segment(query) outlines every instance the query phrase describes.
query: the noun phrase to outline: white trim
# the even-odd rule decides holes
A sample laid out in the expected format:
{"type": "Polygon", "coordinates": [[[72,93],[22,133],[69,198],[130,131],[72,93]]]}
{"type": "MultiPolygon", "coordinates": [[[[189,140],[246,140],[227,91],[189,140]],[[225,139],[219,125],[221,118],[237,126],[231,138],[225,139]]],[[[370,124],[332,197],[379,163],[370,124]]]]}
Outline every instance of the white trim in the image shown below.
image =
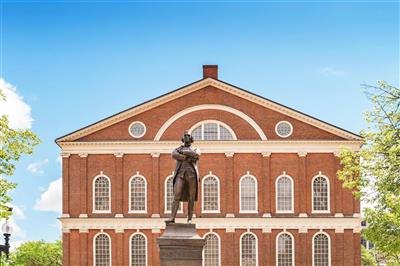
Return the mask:
{"type": "Polygon", "coordinates": [[[244,174],[239,180],[239,213],[258,213],[258,182],[257,178],[249,173],[244,174]],[[242,202],[241,194],[242,180],[248,176],[254,179],[255,181],[255,210],[242,210],[242,206],[241,202],[242,202]]]}
{"type": "MultiPolygon", "coordinates": [[[[167,182],[169,178],[173,178],[173,175],[170,175],[166,177],[164,181],[164,212],[165,214],[169,214],[172,212],[169,210],[167,210],[167,182]]],[[[178,213],[183,213],[183,202],[180,202],[180,209],[178,209],[178,213]]]]}
{"type": "Polygon", "coordinates": [[[96,266],[96,246],[95,244],[97,236],[101,235],[102,234],[106,235],[108,237],[109,241],[110,265],[112,265],[112,243],[110,235],[102,230],[100,231],[102,232],[98,232],[93,238],[92,244],[93,252],[93,265],[96,266]]]}
{"type": "Polygon", "coordinates": [[[202,105],[192,106],[181,111],[177,113],[168,119],[161,127],[157,133],[154,139],[155,141],[159,141],[164,133],[175,121],[184,116],[192,112],[203,110],[220,110],[224,111],[229,112],[243,119],[254,128],[259,135],[261,140],[268,140],[260,126],[250,117],[244,113],[236,109],[229,106],[222,105],[216,104],[204,104],[202,105]]]}
{"type": "Polygon", "coordinates": [[[293,127],[291,123],[287,121],[279,121],[275,126],[275,132],[278,136],[282,138],[286,138],[292,135],[293,131],[293,127]],[[289,134],[285,136],[280,134],[279,135],[278,129],[277,131],[279,125],[283,123],[287,123],[289,125],[291,130],[289,134]]]}
{"type": "Polygon", "coordinates": [[[278,234],[277,233],[275,244],[275,248],[276,252],[275,257],[276,263],[274,263],[278,266],[278,250],[279,252],[278,243],[279,238],[282,234],[286,234],[290,236],[292,241],[292,265],[295,265],[295,240],[293,235],[289,232],[285,230],[286,231],[283,231],[278,234]]]}
{"type": "Polygon", "coordinates": [[[111,213],[112,208],[111,203],[112,203],[111,196],[111,192],[112,188],[111,179],[101,171],[101,173],[93,178],[92,183],[92,213],[111,213]],[[96,210],[95,201],[95,182],[98,177],[106,177],[109,183],[109,205],[109,209],[107,210],[96,210]]]}
{"type": "Polygon", "coordinates": [[[129,133],[132,137],[137,139],[142,138],[145,134],[147,130],[147,129],[144,123],[140,121],[135,121],[131,123],[130,124],[128,128],[128,131],[129,133]],[[135,124],[136,123],[141,124],[144,128],[144,130],[142,134],[138,136],[133,135],[130,129],[133,124],[135,124]]]}
{"type": "MultiPolygon", "coordinates": [[[[271,140],[267,141],[253,140],[225,141],[200,141],[196,142],[196,146],[204,153],[262,153],[267,150],[272,153],[293,153],[297,154],[300,150],[310,153],[328,153],[332,154],[342,148],[346,148],[355,151],[359,151],[362,142],[358,141],[306,140],[293,140],[283,139],[281,140],[271,140]]],[[[63,151],[73,154],[84,152],[91,154],[113,154],[117,152],[122,152],[125,154],[149,154],[153,153],[170,154],[173,149],[182,144],[180,141],[145,141],[139,140],[137,141],[105,141],[83,142],[64,142],[59,144],[63,151]]]]}
{"type": "Polygon", "coordinates": [[[137,173],[138,174],[133,175],[129,180],[128,189],[129,189],[128,194],[128,201],[129,206],[128,213],[147,213],[147,181],[145,177],[144,176],[137,173]],[[139,177],[143,179],[145,182],[145,210],[141,211],[132,210],[131,201],[131,182],[134,177],[139,177]]]}
{"type": "Polygon", "coordinates": [[[186,86],[176,91],[157,98],[133,108],[127,110],[86,127],[64,136],[58,139],[57,142],[59,144],[64,141],[72,141],[119,122],[131,117],[183,96],[208,86],[213,86],[224,91],[245,99],[270,109],[289,116],[298,120],[314,126],[321,129],[350,140],[361,140],[361,138],[355,134],[344,130],[324,122],[301,113],[297,111],[250,93],[233,86],[211,78],[206,78],[186,86]]]}
{"type": "Polygon", "coordinates": [[[215,175],[211,173],[209,173],[203,177],[201,181],[202,185],[201,195],[202,200],[201,201],[201,212],[204,213],[220,213],[220,182],[219,178],[215,175]],[[216,210],[211,210],[213,211],[208,210],[204,210],[204,180],[209,177],[212,177],[216,179],[217,180],[218,194],[218,209],[216,210]]]}
{"type": "Polygon", "coordinates": [[[242,266],[242,239],[244,235],[249,234],[253,235],[255,237],[256,243],[256,265],[258,265],[258,239],[256,234],[250,231],[245,231],[247,232],[242,233],[240,237],[239,243],[240,247],[239,245],[240,257],[239,256],[240,260],[240,266],[242,266]]]}
{"type": "Polygon", "coordinates": [[[132,265],[132,238],[136,235],[142,235],[145,239],[145,247],[146,253],[145,251],[146,257],[146,265],[148,265],[148,240],[146,235],[140,232],[133,232],[129,238],[129,265],[132,265]]]}
{"type": "MultiPolygon", "coordinates": [[[[204,234],[202,238],[205,239],[206,236],[211,234],[216,236],[218,240],[218,265],[221,266],[221,241],[220,236],[215,232],[211,231],[204,234]]],[[[202,265],[205,266],[204,263],[205,263],[204,254],[204,249],[203,247],[202,256],[202,265]]]]}
{"type": "Polygon", "coordinates": [[[312,213],[330,213],[330,182],[328,177],[327,176],[320,173],[319,173],[312,178],[311,183],[311,199],[312,209],[312,213]],[[318,177],[323,177],[327,182],[327,192],[328,196],[327,205],[327,210],[314,210],[314,189],[313,191],[314,180],[318,177]]]}
{"type": "MultiPolygon", "coordinates": [[[[218,125],[217,130],[218,131],[217,136],[218,140],[220,140],[220,127],[221,126],[225,128],[229,131],[232,136],[233,139],[231,140],[237,140],[237,137],[235,133],[231,127],[224,123],[218,120],[203,120],[193,125],[189,130],[189,132],[192,136],[192,131],[198,127],[199,126],[203,127],[202,128],[202,139],[201,141],[205,140],[204,139],[204,124],[207,123],[215,123],[218,125]]],[[[221,140],[222,141],[228,141],[226,140],[221,140]]],[[[197,141],[199,141],[198,139],[197,141]]]]}
{"type": "Polygon", "coordinates": [[[285,173],[276,178],[275,183],[275,203],[276,213],[294,213],[294,182],[293,178],[285,173]],[[291,181],[291,210],[286,210],[282,211],[278,210],[278,180],[282,177],[288,177],[291,181]]]}
{"type": "Polygon", "coordinates": [[[312,265],[314,266],[314,244],[315,238],[318,234],[322,234],[327,236],[328,240],[328,265],[331,266],[331,239],[329,234],[325,232],[321,231],[319,231],[315,233],[312,238],[312,265]]]}

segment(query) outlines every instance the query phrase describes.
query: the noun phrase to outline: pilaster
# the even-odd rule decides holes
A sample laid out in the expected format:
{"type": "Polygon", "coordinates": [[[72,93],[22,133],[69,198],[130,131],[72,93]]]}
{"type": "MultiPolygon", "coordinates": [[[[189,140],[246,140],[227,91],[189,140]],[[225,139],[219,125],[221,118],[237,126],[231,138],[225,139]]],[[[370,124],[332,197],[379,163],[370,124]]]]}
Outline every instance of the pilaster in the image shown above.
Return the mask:
{"type": "Polygon", "coordinates": [[[225,184],[227,193],[225,193],[225,201],[226,217],[234,217],[234,205],[235,199],[237,196],[234,189],[234,175],[233,171],[234,167],[233,161],[234,163],[234,153],[232,152],[228,152],[230,153],[225,153],[226,157],[226,177],[225,184]]]}
{"type": "MultiPolygon", "coordinates": [[[[263,175],[262,182],[262,191],[263,191],[267,192],[271,181],[270,182],[271,177],[270,172],[270,160],[271,152],[263,152],[262,155],[262,171],[263,175]]],[[[271,205],[272,203],[269,197],[268,198],[269,193],[262,193],[261,198],[262,196],[261,208],[261,212],[263,212],[263,217],[270,217],[271,215],[271,205]]]]}
{"type": "Polygon", "coordinates": [[[160,186],[160,170],[159,161],[160,153],[153,153],[151,154],[152,158],[152,183],[153,187],[152,200],[152,209],[153,207],[152,213],[152,217],[160,217],[160,203],[161,205],[160,198],[160,194],[159,190],[160,186]]]}
{"type": "Polygon", "coordinates": [[[307,185],[307,177],[306,172],[307,168],[307,162],[306,155],[307,157],[307,152],[301,151],[302,152],[298,152],[298,163],[299,174],[298,178],[299,182],[299,204],[299,217],[307,217],[307,203],[310,198],[309,195],[310,193],[308,189],[310,186],[307,185]]]}
{"type": "Polygon", "coordinates": [[[87,200],[88,196],[87,189],[87,178],[88,180],[87,173],[87,162],[88,154],[86,153],[81,153],[79,154],[80,160],[80,186],[81,184],[80,191],[80,213],[79,217],[87,217],[88,212],[87,200]]]}
{"type": "Polygon", "coordinates": [[[122,194],[123,188],[123,166],[124,154],[122,153],[116,153],[114,154],[115,158],[115,162],[116,176],[115,180],[116,180],[115,184],[117,189],[116,188],[115,198],[116,202],[115,203],[115,210],[116,214],[115,217],[122,218],[123,216],[123,192],[122,194]]]}
{"type": "Polygon", "coordinates": [[[70,202],[69,195],[69,168],[69,160],[70,154],[68,153],[63,152],[61,153],[62,163],[62,177],[63,189],[63,193],[62,200],[63,198],[62,205],[62,216],[65,217],[69,217],[69,200],[70,202]]]}

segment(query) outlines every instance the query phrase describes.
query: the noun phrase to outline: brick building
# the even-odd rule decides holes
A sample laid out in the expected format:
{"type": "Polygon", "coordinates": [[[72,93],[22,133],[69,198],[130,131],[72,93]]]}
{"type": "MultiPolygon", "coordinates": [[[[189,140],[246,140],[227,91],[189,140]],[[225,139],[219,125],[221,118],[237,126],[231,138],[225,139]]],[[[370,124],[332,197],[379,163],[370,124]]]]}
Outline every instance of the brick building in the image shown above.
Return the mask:
{"type": "MultiPolygon", "coordinates": [[[[57,139],[57,144],[62,148],[63,204],[62,224],[63,236],[64,265],[159,265],[157,239],[164,227],[164,221],[169,215],[172,198],[172,172],[176,164],[171,158],[171,151],[180,144],[180,139],[184,130],[189,129],[196,141],[193,145],[201,149],[199,195],[199,200],[196,204],[194,219],[199,235],[208,239],[203,253],[205,265],[360,265],[360,205],[348,189],[343,189],[335,174],[340,167],[337,153],[342,146],[357,150],[362,142],[360,136],[219,80],[217,65],[203,66],[203,79],[126,110],[57,139]]],[[[186,205],[178,213],[178,222],[185,222],[186,205]]]]}

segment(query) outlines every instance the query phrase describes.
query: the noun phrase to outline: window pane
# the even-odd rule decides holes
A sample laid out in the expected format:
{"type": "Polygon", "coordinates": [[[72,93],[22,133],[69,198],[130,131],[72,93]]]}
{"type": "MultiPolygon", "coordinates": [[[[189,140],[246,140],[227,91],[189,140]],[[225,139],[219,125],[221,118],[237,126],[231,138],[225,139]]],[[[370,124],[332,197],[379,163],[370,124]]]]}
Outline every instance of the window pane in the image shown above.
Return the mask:
{"type": "Polygon", "coordinates": [[[256,211],[256,192],[257,194],[256,187],[256,183],[253,177],[249,176],[247,176],[242,179],[240,184],[241,194],[241,210],[244,211],[256,211]]]}
{"type": "Polygon", "coordinates": [[[257,251],[256,241],[255,237],[251,234],[247,234],[242,237],[241,242],[241,249],[242,247],[241,254],[241,258],[242,266],[256,266],[257,264],[257,254],[256,249],[257,251]]]}
{"type": "Polygon", "coordinates": [[[314,237],[314,265],[317,266],[329,266],[329,241],[328,237],[324,234],[319,234],[314,237]]]}
{"type": "Polygon", "coordinates": [[[292,239],[290,235],[286,234],[281,234],[278,239],[278,254],[277,258],[278,262],[278,266],[289,266],[293,265],[293,259],[292,261],[293,256],[292,243],[292,239]]]}
{"type": "Polygon", "coordinates": [[[141,177],[137,176],[132,178],[131,183],[131,199],[130,197],[131,203],[131,210],[134,211],[145,211],[146,191],[146,187],[145,180],[141,177]]]}
{"type": "Polygon", "coordinates": [[[98,266],[110,266],[110,243],[108,236],[104,234],[99,234],[95,239],[95,265],[98,266]]]}
{"type": "Polygon", "coordinates": [[[95,181],[95,210],[100,211],[106,211],[110,210],[109,201],[110,200],[109,195],[110,188],[109,187],[109,180],[104,176],[99,176],[95,181]]]}
{"type": "Polygon", "coordinates": [[[131,265],[134,266],[146,266],[146,240],[144,236],[139,234],[132,236],[131,245],[131,265]]]}
{"type": "Polygon", "coordinates": [[[313,184],[313,206],[314,210],[319,211],[324,211],[328,210],[328,199],[329,201],[328,192],[328,185],[327,181],[324,177],[320,176],[319,176],[314,179],[313,184]]]}
{"type": "Polygon", "coordinates": [[[201,127],[202,129],[201,125],[199,126],[192,131],[192,134],[191,134],[194,140],[201,140],[202,138],[201,131],[201,127]]]}
{"type": "Polygon", "coordinates": [[[218,211],[219,209],[219,202],[218,185],[218,181],[215,177],[211,176],[209,176],[204,179],[203,187],[204,189],[203,194],[204,192],[203,199],[203,209],[206,211],[218,211]]]}
{"type": "Polygon", "coordinates": [[[291,211],[292,209],[292,182],[290,178],[285,176],[278,178],[277,185],[277,205],[278,211],[291,211]]]}
{"type": "Polygon", "coordinates": [[[232,134],[229,132],[230,131],[221,125],[218,125],[220,126],[220,140],[233,140],[233,137],[232,134]]]}
{"type": "Polygon", "coordinates": [[[215,123],[205,123],[204,126],[204,140],[217,140],[218,138],[218,125],[215,123]]]}
{"type": "Polygon", "coordinates": [[[204,247],[204,266],[219,266],[219,244],[218,237],[213,234],[209,234],[205,237],[206,243],[204,247]]]}

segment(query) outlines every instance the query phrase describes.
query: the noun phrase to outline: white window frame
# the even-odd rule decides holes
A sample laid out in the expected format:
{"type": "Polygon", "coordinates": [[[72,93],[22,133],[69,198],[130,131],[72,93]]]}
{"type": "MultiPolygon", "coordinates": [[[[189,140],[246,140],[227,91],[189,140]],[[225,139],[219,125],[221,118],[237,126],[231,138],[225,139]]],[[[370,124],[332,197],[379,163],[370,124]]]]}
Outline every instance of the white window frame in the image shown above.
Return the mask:
{"type": "Polygon", "coordinates": [[[311,183],[311,199],[312,209],[312,213],[330,213],[330,185],[329,178],[325,175],[321,174],[321,171],[320,173],[313,177],[311,183]],[[314,180],[319,177],[324,177],[327,182],[327,192],[328,196],[327,203],[327,210],[314,210],[314,185],[314,180]]]}
{"type": "Polygon", "coordinates": [[[128,194],[129,206],[128,213],[138,213],[140,214],[147,213],[147,182],[146,178],[142,175],[138,174],[134,174],[129,180],[129,184],[128,187],[129,191],[128,194]],[[145,182],[145,210],[141,211],[133,210],[131,208],[131,182],[134,177],[138,177],[142,178],[145,182]]]}
{"type": "Polygon", "coordinates": [[[112,243],[110,235],[108,233],[104,232],[100,231],[102,232],[98,232],[93,238],[92,244],[93,252],[93,265],[96,266],[96,240],[97,236],[103,234],[107,236],[109,240],[109,244],[110,260],[110,265],[112,265],[112,243]]]}
{"type": "MultiPolygon", "coordinates": [[[[207,235],[213,234],[214,236],[215,234],[218,240],[218,265],[220,266],[221,264],[221,243],[220,236],[215,232],[210,231],[212,232],[207,232],[207,233],[203,235],[203,239],[205,239],[207,235]]],[[[204,248],[203,247],[202,256],[202,265],[205,266],[204,248]]]]}
{"type": "Polygon", "coordinates": [[[287,121],[280,121],[276,124],[275,128],[275,132],[278,136],[282,138],[286,138],[290,137],[293,133],[293,127],[291,123],[287,121]],[[286,136],[279,134],[278,130],[278,126],[283,123],[287,123],[290,126],[291,130],[289,135],[286,136]]]}
{"type": "MultiPolygon", "coordinates": [[[[167,210],[167,185],[168,179],[173,178],[173,175],[170,175],[166,177],[164,181],[164,213],[166,214],[170,214],[171,212],[171,210],[167,210]]],[[[183,213],[183,202],[180,202],[180,209],[178,209],[178,213],[183,213]]]]}
{"type": "Polygon", "coordinates": [[[111,213],[112,206],[111,205],[112,200],[111,199],[111,194],[112,186],[111,179],[106,175],[102,173],[93,178],[92,183],[92,213],[111,213]],[[95,199],[95,184],[96,180],[100,177],[106,177],[109,183],[109,189],[108,193],[109,199],[109,209],[107,210],[96,210],[95,199]]]}
{"type": "Polygon", "coordinates": [[[276,213],[294,213],[294,182],[293,178],[285,173],[276,178],[275,185],[275,203],[276,213]],[[279,210],[278,207],[278,182],[281,177],[288,177],[291,181],[291,210],[279,210]]]}
{"type": "MultiPolygon", "coordinates": [[[[222,126],[226,128],[231,134],[233,139],[231,140],[237,140],[236,134],[235,133],[230,126],[220,121],[216,120],[204,120],[199,122],[194,125],[189,129],[189,133],[191,134],[193,133],[191,132],[199,126],[201,126],[201,140],[195,140],[198,141],[219,141],[220,139],[220,126],[222,126]],[[204,124],[206,124],[207,123],[215,123],[218,125],[217,128],[217,140],[204,140],[204,124]]],[[[228,140],[220,140],[223,141],[230,141],[228,140]]]]}
{"type": "Polygon", "coordinates": [[[295,264],[295,241],[294,237],[290,232],[286,231],[283,231],[278,234],[277,233],[275,244],[275,253],[276,266],[278,266],[278,254],[279,250],[278,243],[279,237],[283,234],[287,234],[291,237],[292,243],[292,265],[294,266],[295,264]]]}
{"type": "Polygon", "coordinates": [[[130,135],[134,138],[139,139],[137,138],[142,138],[146,133],[147,130],[145,124],[143,122],[139,121],[135,121],[131,123],[130,124],[128,128],[128,131],[130,135]],[[131,131],[130,129],[133,124],[135,124],[136,123],[140,124],[144,127],[144,131],[141,135],[137,136],[134,136],[131,131]]]}
{"type": "Polygon", "coordinates": [[[145,239],[145,247],[146,261],[146,265],[148,265],[148,241],[147,237],[144,233],[140,232],[136,232],[132,234],[131,235],[129,238],[129,265],[132,265],[132,238],[136,235],[140,235],[144,237],[145,239]]]}
{"type": "Polygon", "coordinates": [[[239,213],[258,213],[258,181],[256,177],[255,176],[248,173],[247,173],[241,177],[239,181],[239,213]],[[242,206],[241,202],[242,202],[241,194],[242,180],[248,176],[252,177],[255,181],[255,210],[242,210],[242,206]]]}
{"type": "Polygon", "coordinates": [[[202,178],[202,188],[201,192],[202,196],[202,203],[201,205],[202,209],[202,213],[220,213],[220,182],[219,178],[215,175],[211,173],[206,175],[202,178]],[[204,180],[209,177],[212,177],[216,179],[217,180],[218,194],[218,209],[216,210],[204,210],[204,180]]]}
{"type": "Polygon", "coordinates": [[[312,242],[312,266],[314,266],[314,247],[315,237],[319,234],[323,234],[327,236],[328,240],[328,265],[331,266],[331,239],[329,234],[323,231],[318,231],[313,235],[312,242]]]}
{"type": "Polygon", "coordinates": [[[258,238],[256,234],[250,231],[245,231],[247,232],[242,233],[240,237],[239,243],[240,247],[239,246],[240,256],[240,266],[242,266],[242,239],[244,235],[249,234],[253,235],[255,237],[256,245],[256,264],[257,266],[259,261],[258,258],[258,238]]]}

